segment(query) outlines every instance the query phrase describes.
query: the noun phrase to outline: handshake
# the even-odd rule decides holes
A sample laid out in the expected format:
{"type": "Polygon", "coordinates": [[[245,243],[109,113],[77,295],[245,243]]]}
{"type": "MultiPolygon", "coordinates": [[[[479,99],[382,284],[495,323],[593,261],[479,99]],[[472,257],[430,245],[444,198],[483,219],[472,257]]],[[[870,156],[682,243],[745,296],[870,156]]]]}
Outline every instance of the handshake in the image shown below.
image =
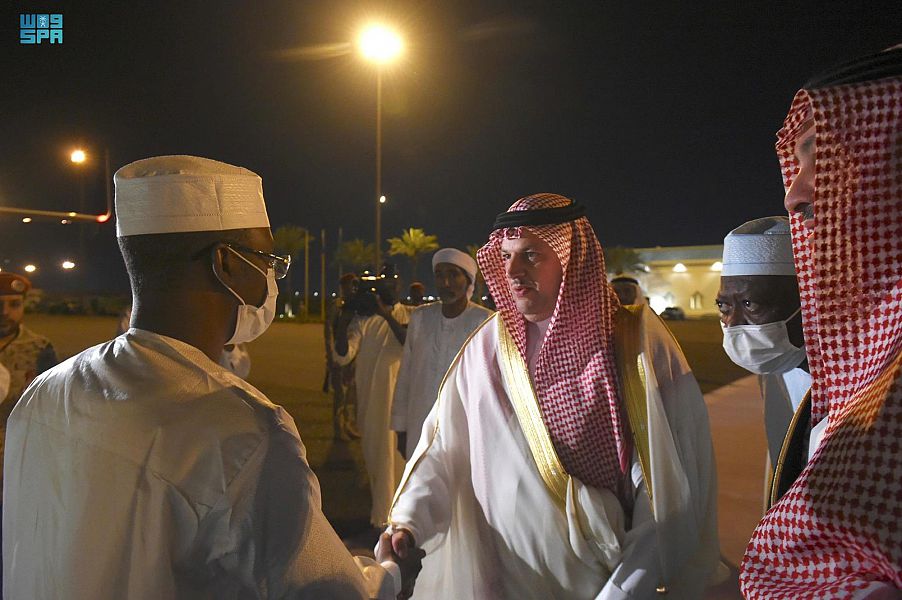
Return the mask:
{"type": "Polygon", "coordinates": [[[378,562],[394,562],[400,568],[402,583],[402,589],[398,596],[398,600],[406,600],[412,596],[416,578],[422,567],[422,560],[425,555],[424,551],[416,547],[412,534],[407,529],[392,529],[381,534],[375,549],[375,557],[378,562]]]}

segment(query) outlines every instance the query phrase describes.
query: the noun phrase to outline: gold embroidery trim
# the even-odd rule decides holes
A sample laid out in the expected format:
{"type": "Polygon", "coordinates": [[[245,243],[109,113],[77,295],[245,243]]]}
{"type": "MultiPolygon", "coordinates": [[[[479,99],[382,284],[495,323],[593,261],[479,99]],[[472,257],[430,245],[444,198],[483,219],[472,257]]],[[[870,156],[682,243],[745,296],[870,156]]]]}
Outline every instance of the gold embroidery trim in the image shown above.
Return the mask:
{"type": "MultiPolygon", "coordinates": [[[[429,449],[434,441],[439,429],[439,421],[437,417],[426,449],[416,457],[413,465],[410,469],[406,469],[395,493],[388,513],[389,524],[392,523],[391,515],[397,501],[408,481],[411,474],[416,468],[423,456],[427,454],[429,449]]],[[[439,404],[443,389],[446,383],[448,376],[460,361],[465,349],[478,332],[495,318],[499,318],[500,321],[499,313],[495,312],[488,317],[468,336],[450,365],[443,377],[438,390],[435,405],[439,404]]]]}
{"type": "Polygon", "coordinates": [[[648,427],[647,388],[647,374],[641,358],[641,347],[640,328],[643,305],[626,305],[615,313],[615,324],[614,345],[621,392],[621,401],[625,407],[632,435],[637,451],[642,472],[646,485],[646,489],[650,502],[653,497],[650,463],[650,447],[648,427]]]}
{"type": "Polygon", "coordinates": [[[776,465],[772,476],[770,488],[768,510],[780,499],[777,496],[784,465],[788,451],[800,418],[811,399],[811,389],[809,388],[792,417],[783,441],[776,465]]]}
{"type": "Polygon", "coordinates": [[[504,379],[508,385],[511,402],[523,433],[527,441],[536,466],[546,486],[557,504],[561,507],[565,507],[569,477],[556,452],[541,413],[525,362],[502,319],[498,319],[499,361],[504,379]]]}

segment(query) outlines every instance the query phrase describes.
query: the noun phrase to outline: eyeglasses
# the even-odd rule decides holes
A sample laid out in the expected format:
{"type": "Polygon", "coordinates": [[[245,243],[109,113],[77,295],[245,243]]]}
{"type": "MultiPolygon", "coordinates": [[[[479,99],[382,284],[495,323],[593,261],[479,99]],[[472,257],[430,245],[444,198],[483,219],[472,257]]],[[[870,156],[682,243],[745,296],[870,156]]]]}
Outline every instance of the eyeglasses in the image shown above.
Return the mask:
{"type": "Polygon", "coordinates": [[[269,267],[273,269],[276,280],[284,279],[287,275],[291,264],[291,259],[290,255],[278,255],[250,248],[232,243],[224,243],[224,245],[236,251],[244,252],[257,255],[265,260],[269,267]]]}

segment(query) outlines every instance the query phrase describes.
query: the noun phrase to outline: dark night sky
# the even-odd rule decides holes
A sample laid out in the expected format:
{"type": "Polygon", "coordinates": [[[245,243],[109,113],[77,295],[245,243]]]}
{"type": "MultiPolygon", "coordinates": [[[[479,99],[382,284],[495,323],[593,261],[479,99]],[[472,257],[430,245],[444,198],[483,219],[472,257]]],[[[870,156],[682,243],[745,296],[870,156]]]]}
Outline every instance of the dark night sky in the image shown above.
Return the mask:
{"type": "MultiPolygon", "coordinates": [[[[405,34],[408,53],[385,77],[384,154],[384,238],[412,225],[438,235],[442,246],[484,242],[492,217],[522,195],[542,191],[560,192],[584,202],[603,245],[649,246],[718,243],[729,229],[748,219],[781,212],[782,190],[772,142],[795,92],[812,73],[838,61],[902,42],[902,13],[897,2],[738,3],[726,2],[552,2],[418,1],[378,3],[340,1],[7,3],[0,43],[0,204],[67,210],[78,204],[78,179],[68,161],[68,150],[80,144],[96,151],[108,146],[114,167],[156,154],[192,153],[247,167],[262,175],[272,226],[291,223],[327,232],[331,252],[339,225],[346,237],[372,238],[375,72],[353,53],[314,60],[277,60],[278,51],[352,41],[364,20],[382,16],[405,34]],[[63,12],[64,45],[21,46],[18,42],[18,13],[63,12]]],[[[22,225],[17,218],[0,215],[0,265],[10,269],[26,260],[45,262],[75,253],[78,227],[49,222],[22,225]]],[[[88,264],[68,285],[44,269],[38,285],[124,291],[126,283],[110,226],[88,226],[88,264]]],[[[84,175],[90,206],[102,211],[103,167],[96,162],[84,175]]]]}

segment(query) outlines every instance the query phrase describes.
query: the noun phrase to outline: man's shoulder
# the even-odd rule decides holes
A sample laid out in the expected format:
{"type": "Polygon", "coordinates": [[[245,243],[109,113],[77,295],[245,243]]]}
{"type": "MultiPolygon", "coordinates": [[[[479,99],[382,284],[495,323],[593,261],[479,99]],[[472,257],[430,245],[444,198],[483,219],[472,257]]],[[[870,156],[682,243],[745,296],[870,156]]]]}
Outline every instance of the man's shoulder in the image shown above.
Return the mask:
{"type": "Polygon", "coordinates": [[[481,305],[471,302],[470,303],[464,313],[471,319],[478,320],[480,323],[495,314],[495,312],[481,305]]]}
{"type": "Polygon", "coordinates": [[[18,346],[22,347],[26,346],[31,347],[44,348],[52,345],[51,341],[47,337],[32,330],[23,324],[19,325],[19,334],[10,345],[11,348],[18,346]]]}

